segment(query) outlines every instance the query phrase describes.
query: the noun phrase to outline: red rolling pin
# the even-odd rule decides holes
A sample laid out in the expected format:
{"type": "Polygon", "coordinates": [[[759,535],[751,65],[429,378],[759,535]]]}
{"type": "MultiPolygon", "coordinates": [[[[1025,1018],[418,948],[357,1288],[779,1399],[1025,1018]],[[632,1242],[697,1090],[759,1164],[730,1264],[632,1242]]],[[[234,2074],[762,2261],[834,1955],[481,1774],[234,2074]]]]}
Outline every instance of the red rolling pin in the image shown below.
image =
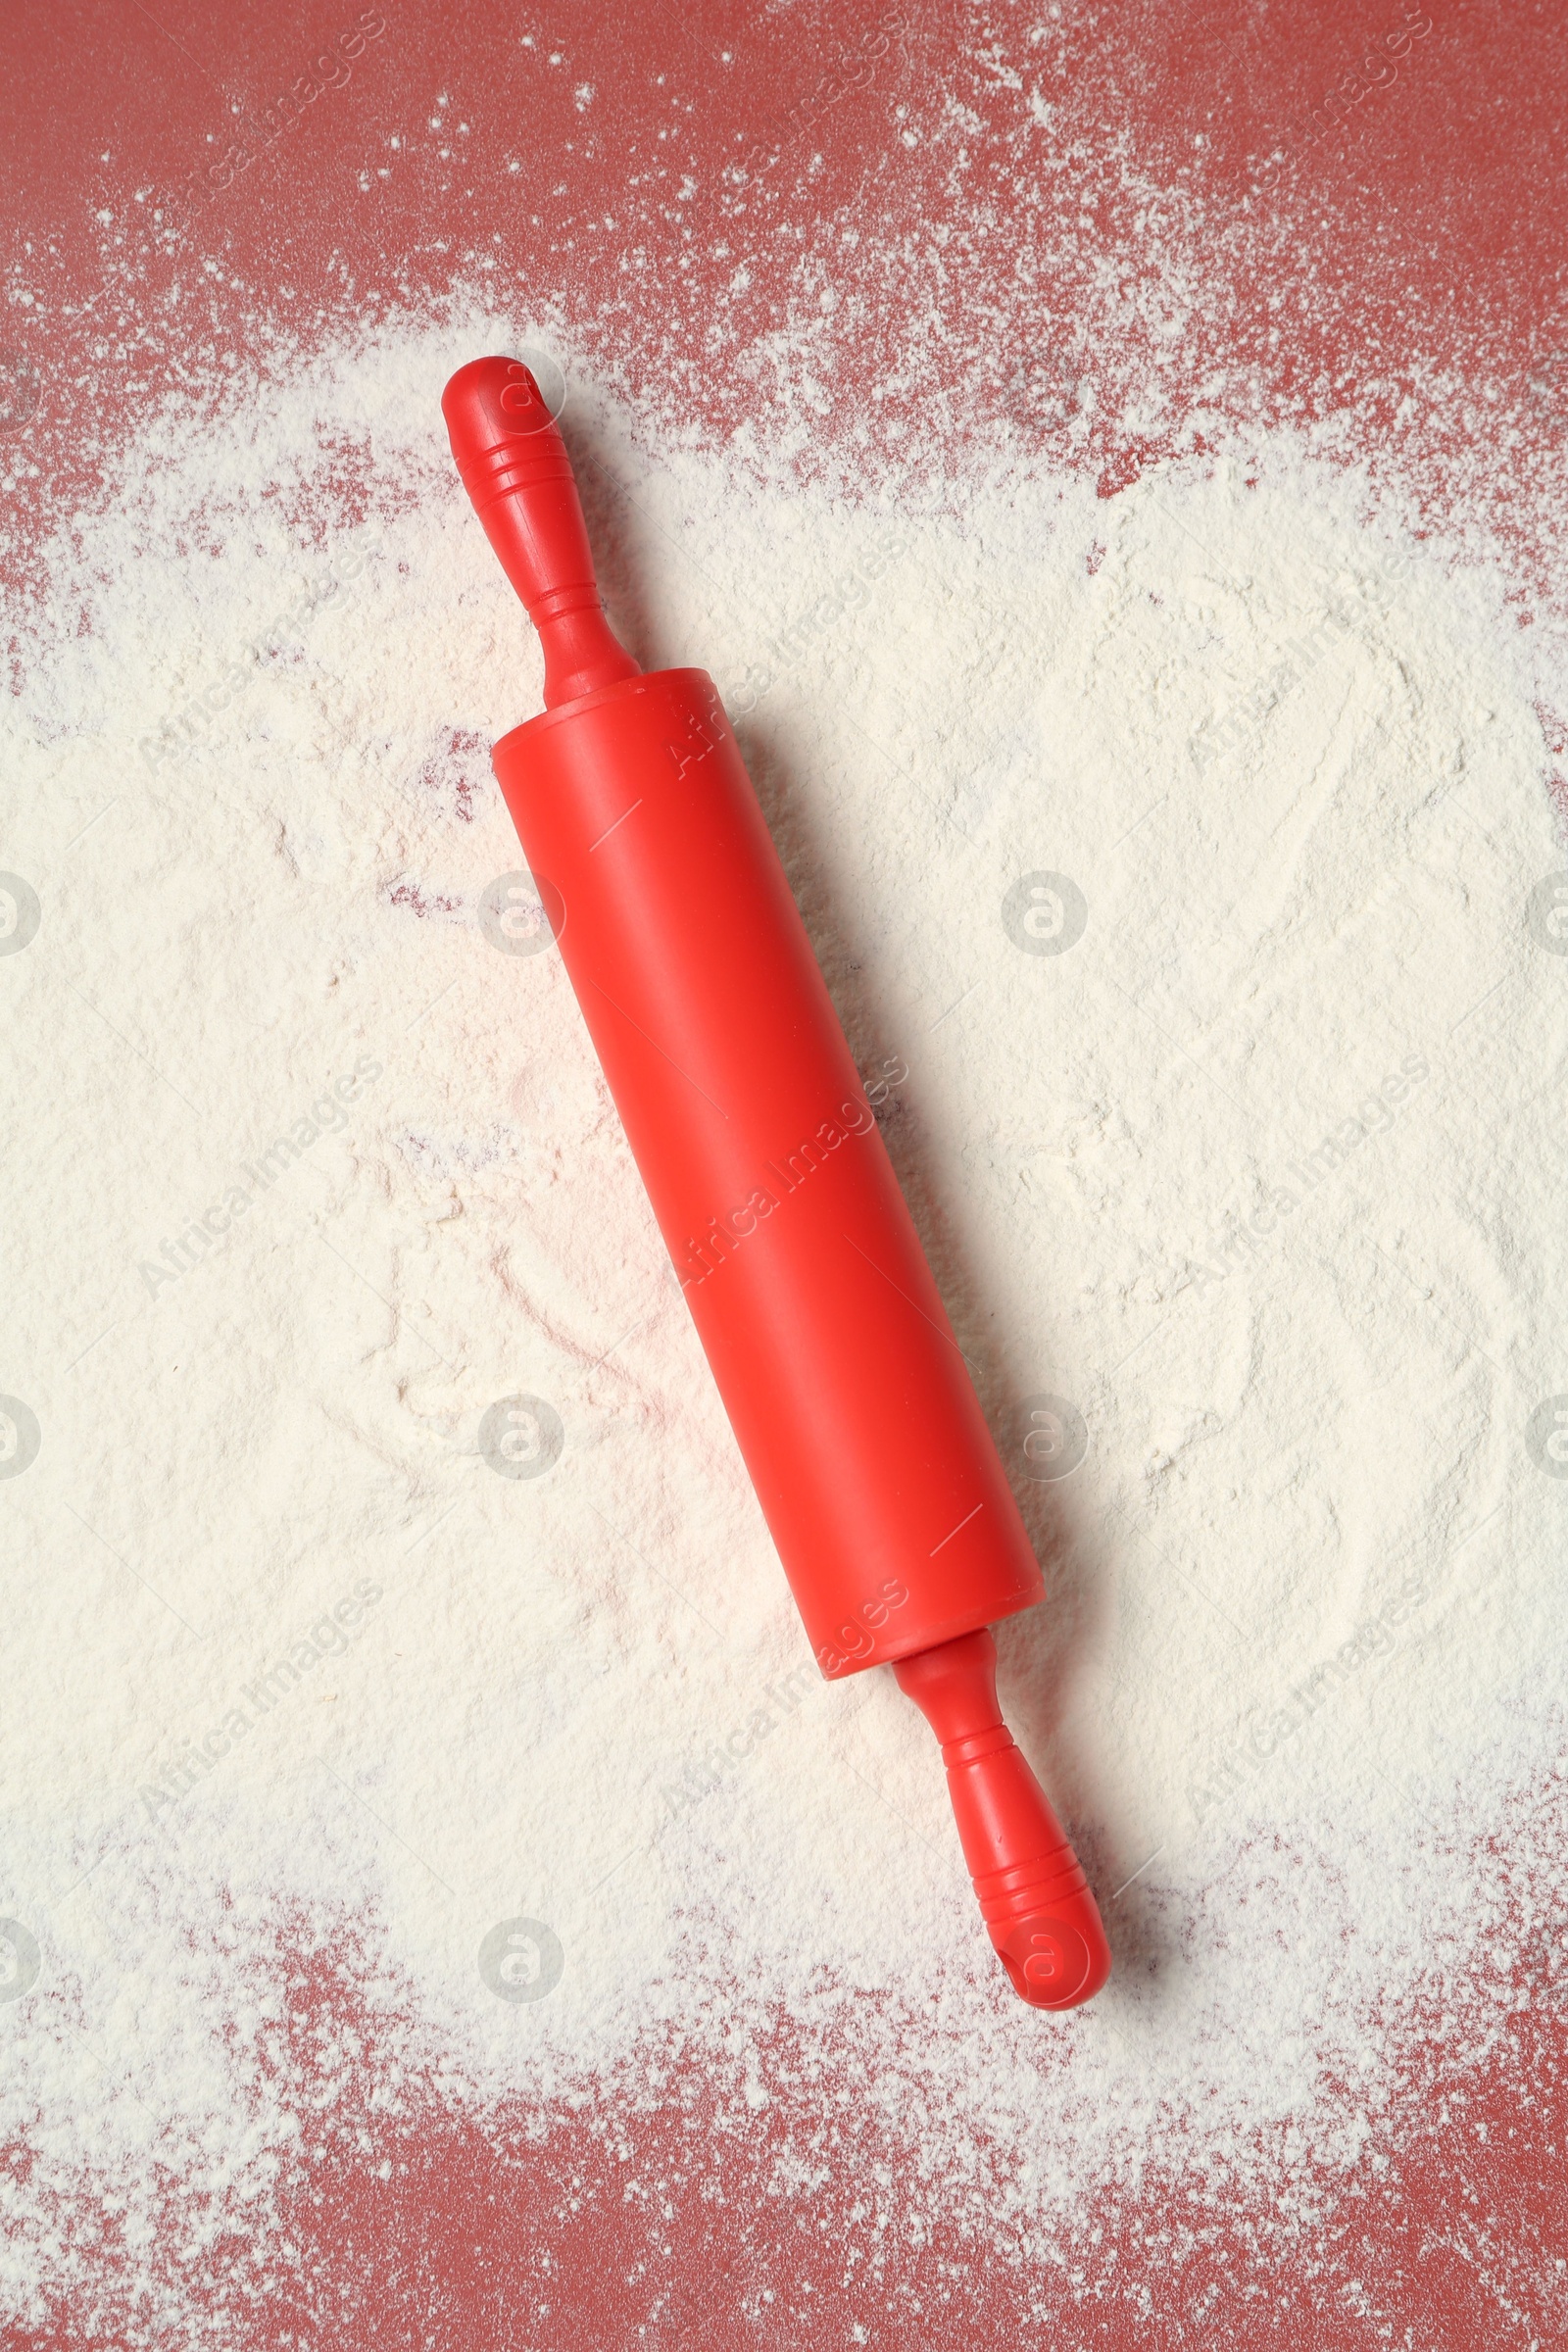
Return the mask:
{"type": "Polygon", "coordinates": [[[940,1739],[959,1837],[993,1944],[1022,1998],[1048,2010],[1084,2002],[1106,1981],[1109,1949],[1081,1867],[997,1707],[992,1623],[1044,1597],[1038,1564],[715,688],[698,668],[641,673],[606,623],[569,460],[532,375],[521,363],[490,357],[466,366],[447,384],[442,404],[458,467],[489,539],[537,628],[545,657],[545,710],[495,745],[494,767],[821,1671],[831,1680],[888,1662],[940,1739]]]}

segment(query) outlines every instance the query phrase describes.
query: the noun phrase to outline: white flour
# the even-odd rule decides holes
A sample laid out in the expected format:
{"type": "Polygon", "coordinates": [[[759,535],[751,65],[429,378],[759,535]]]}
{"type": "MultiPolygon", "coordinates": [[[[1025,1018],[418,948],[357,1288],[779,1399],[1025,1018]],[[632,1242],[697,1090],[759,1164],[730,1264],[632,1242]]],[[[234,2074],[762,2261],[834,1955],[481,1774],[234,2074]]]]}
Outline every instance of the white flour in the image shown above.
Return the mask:
{"type": "MultiPolygon", "coordinates": [[[[272,2012],[289,1907],[363,1951],[367,1989],[458,2085],[624,2100],[668,2036],[745,2056],[777,2017],[858,2059],[950,2182],[1000,2165],[1020,2223],[1180,2143],[1184,2168],[1280,2199],[1393,2128],[1389,2019],[1435,2000],[1459,2046],[1484,2042],[1515,1926],[1474,1909],[1488,1834],[1560,1750],[1553,1605],[1568,1494],[1538,1409],[1568,1387],[1561,1112],[1549,1091],[1568,1041],[1568,962],[1538,886],[1560,869],[1530,668],[1547,649],[1504,614],[1502,573],[1368,520],[1364,483],[1284,439],[1147,479],[1113,500],[1036,471],[857,512],[679,445],[574,382],[568,412],[612,612],[644,663],[699,661],[719,679],[862,1069],[904,1066],[884,1126],[1047,1562],[1051,1604],[1001,1634],[1008,1711],[1092,1871],[1118,1961],[1106,1995],[1064,2021],[1032,2016],[1006,1990],[967,1889],[931,1736],[887,1674],[820,1686],[557,957],[492,946],[480,902],[522,859],[488,770],[489,741],[539,706],[533,639],[455,479],[436,404],[454,366],[519,333],[481,319],[330,355],[125,459],[123,492],[62,529],[28,676],[7,712],[5,866],[37,893],[37,937],[0,962],[10,1066],[3,1389],[37,1416],[37,1457],[0,1489],[8,1652],[0,1906],[38,1945],[36,1983],[1,2008],[4,2124],[38,2146],[32,2180],[10,2191],[14,2276],[50,2262],[50,2184],[117,2160],[132,2235],[147,2150],[230,2198],[264,2194],[292,2126],[249,2056],[272,2012]],[[497,1999],[475,1962],[488,1931],[521,1916],[559,1939],[561,1980],[533,2002],[497,1999]],[[480,1420],[516,1395],[553,1408],[563,1447],[542,1476],[496,1475],[480,1420]],[[1026,953],[1003,920],[1037,872],[1076,884],[1088,920],[1068,953],[1026,953]],[[1043,1396],[1082,1414],[1088,1454],[1068,1479],[1034,1481],[1022,1446],[1043,1396]]],[[[527,1991],[557,1960],[539,1936],[513,1965],[527,1991]]]]}

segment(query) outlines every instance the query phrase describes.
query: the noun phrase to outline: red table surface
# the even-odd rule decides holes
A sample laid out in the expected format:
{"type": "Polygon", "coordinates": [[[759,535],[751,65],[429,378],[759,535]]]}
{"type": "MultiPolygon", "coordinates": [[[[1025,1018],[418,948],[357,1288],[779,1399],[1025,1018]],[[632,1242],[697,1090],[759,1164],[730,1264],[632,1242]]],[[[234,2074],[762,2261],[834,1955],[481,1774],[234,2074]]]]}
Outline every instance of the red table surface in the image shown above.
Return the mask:
{"type": "MultiPolygon", "coordinates": [[[[1338,0],[1314,7],[685,7],[636,15],[562,0],[529,14],[389,1],[341,86],[320,88],[274,138],[264,110],[363,16],[354,6],[105,0],[8,13],[2,24],[8,283],[33,295],[0,325],[0,457],[26,461],[4,516],[7,573],[25,592],[43,529],[99,495],[126,428],[232,353],[266,363],[272,340],[440,298],[491,263],[498,297],[558,314],[581,356],[720,435],[794,414],[803,372],[826,389],[805,468],[868,469],[895,416],[908,462],[953,465],[1005,420],[1052,447],[1060,374],[1094,370],[1098,419],[1085,463],[1107,500],[1170,454],[1201,446],[1195,408],[1262,422],[1343,418],[1345,445],[1438,521],[1481,515],[1508,554],[1522,625],[1560,594],[1561,460],[1568,419],[1568,286],[1560,118],[1568,13],[1548,0],[1437,1],[1398,68],[1318,130],[1326,98],[1406,10],[1405,0],[1338,0]],[[1178,261],[1196,274],[1176,338],[1156,342],[1148,306],[1178,261]],[[140,224],[165,200],[181,224],[170,251],[140,224]],[[1131,435],[1118,420],[1134,387],[1147,420],[1131,435]]],[[[389,2025],[322,1922],[278,1922],[285,2007],[268,2058],[302,2126],[267,2246],[229,2237],[195,2252],[208,2209],[172,2182],[158,2247],[131,2252],[100,2219],[90,2170],[63,2230],[101,2232],[95,2316],[62,2300],[46,2325],[6,2328],[7,2349],[147,2341],[134,2313],[151,2280],[176,2286],[192,2344],[585,2347],[847,2343],[858,2320],[873,2344],[1454,2348],[1568,2341],[1567,2242],[1552,2188],[1568,2125],[1554,1933],[1483,2061],[1446,2045],[1436,2014],[1391,2033],[1385,2066],[1410,2091],[1398,2138],[1330,2177],[1310,2220],[1210,2202],[1166,2150],[1141,2190],[1098,2189],[1060,2238],[1067,2266],[1022,2263],[922,2175],[919,2148],[864,2118],[781,2017],[763,2062],[770,2102],[759,2120],[720,2058],[690,2066],[611,2151],[568,2113],[463,2112],[427,2081],[389,2118],[371,2099],[389,2025]],[[351,2088],[323,2109],[315,2085],[348,2034],[364,2037],[351,2088]],[[781,2148],[808,2157],[823,2185],[782,2197],[770,2184],[781,2148]]],[[[1545,1887],[1568,1856],[1560,1806],[1545,1791],[1492,1833],[1495,1886],[1545,1887]]],[[[1546,743],[1562,762],[1568,728],[1545,710],[1546,743]]]]}

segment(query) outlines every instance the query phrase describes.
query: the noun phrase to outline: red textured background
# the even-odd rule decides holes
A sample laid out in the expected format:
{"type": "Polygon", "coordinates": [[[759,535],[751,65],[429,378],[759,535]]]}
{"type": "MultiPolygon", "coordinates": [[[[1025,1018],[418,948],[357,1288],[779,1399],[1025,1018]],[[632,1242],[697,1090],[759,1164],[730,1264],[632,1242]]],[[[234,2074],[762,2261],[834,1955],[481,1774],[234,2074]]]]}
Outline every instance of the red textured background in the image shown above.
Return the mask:
{"type": "MultiPolygon", "coordinates": [[[[1230,419],[1341,421],[1341,443],[1441,522],[1482,517],[1510,551],[1521,622],[1560,596],[1568,324],[1561,110],[1568,21],[1559,0],[1438,1],[1395,75],[1315,139],[1310,115],[1406,0],[1282,6],[664,7],[646,17],[575,0],[528,13],[391,4],[349,74],[264,149],[263,111],[361,12],[225,0],[81,0],[0,19],[7,305],[0,330],[5,563],[25,585],[42,529],[99,495],[129,424],[289,337],[477,286],[561,318],[574,350],[721,437],[811,430],[796,462],[842,476],[890,463],[934,467],[1014,432],[1091,469],[1104,497],[1230,419]],[[1071,387],[1096,388],[1088,439],[1068,436],[1071,387]],[[224,187],[224,150],[249,126],[254,160],[224,187]]],[[[1306,2218],[1200,2201],[1168,2148],[1141,2192],[1104,2190],[1047,2266],[993,2250],[980,2217],[921,2180],[918,2149],[876,2138],[784,2020],[771,2042],[763,2123],[715,2062],[685,2070],[613,2149],[569,2115],[466,2114],[418,2081],[395,2125],[368,2104],[386,2028],[340,1935],[305,1918],[276,1922],[288,1999],[265,2060],[304,2122],[267,2257],[243,2234],[203,2244],[201,2211],[172,2182],[157,2250],[129,2252],[101,2216],[90,2175],[63,2225],[99,2252],[96,2310],[72,2295],[44,2328],[4,2333],[7,2351],[132,2341],[156,2281],[193,2316],[169,2344],[602,2347],[840,2344],[858,2322],[872,2344],[1461,2348],[1568,2342],[1565,2237],[1550,2187],[1568,2132],[1562,2016],[1545,1936],[1538,1975],[1507,1989],[1486,2058],[1454,2054],[1436,2016],[1391,2029],[1387,2067],[1424,2096],[1306,2218]],[[770,2167],[781,2144],[826,2168],[821,2193],[777,2194],[770,2167]],[[363,2089],[322,2110],[315,2089],[355,2035],[363,2089]],[[673,2218],[622,2193],[630,2178],[660,2182],[673,2218]]],[[[1508,1901],[1565,1860],[1561,1809],[1543,1800],[1499,1827],[1490,1868],[1508,1901]]]]}

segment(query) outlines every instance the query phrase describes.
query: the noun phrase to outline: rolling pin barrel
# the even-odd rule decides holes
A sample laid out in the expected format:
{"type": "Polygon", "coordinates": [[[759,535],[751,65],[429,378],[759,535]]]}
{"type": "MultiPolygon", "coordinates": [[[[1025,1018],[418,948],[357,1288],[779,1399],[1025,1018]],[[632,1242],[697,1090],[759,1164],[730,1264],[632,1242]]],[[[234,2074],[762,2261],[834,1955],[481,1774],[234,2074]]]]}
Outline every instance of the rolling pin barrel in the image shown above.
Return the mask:
{"type": "Polygon", "coordinates": [[[496,774],[821,1671],[831,1679],[891,1662],[941,1740],[960,1835],[992,1938],[1021,1995],[1042,2008],[1073,2006],[1104,1982],[1109,1956],[1093,1898],[1054,1814],[997,1712],[990,1624],[1043,1597],[1040,1569],[716,690],[701,669],[640,673],[604,621],[569,462],[532,378],[519,363],[494,358],[460,370],[443,399],[457,462],[493,545],[538,625],[546,656],[546,710],[495,745],[496,774]]]}

